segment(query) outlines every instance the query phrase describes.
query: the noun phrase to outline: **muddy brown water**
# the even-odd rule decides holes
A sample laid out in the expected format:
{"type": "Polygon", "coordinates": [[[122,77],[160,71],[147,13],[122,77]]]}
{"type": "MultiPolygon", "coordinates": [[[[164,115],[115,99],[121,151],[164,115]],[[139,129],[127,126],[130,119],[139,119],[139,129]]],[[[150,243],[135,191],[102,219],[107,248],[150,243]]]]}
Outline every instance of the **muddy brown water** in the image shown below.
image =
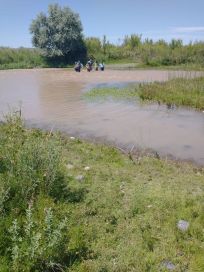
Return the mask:
{"type": "Polygon", "coordinates": [[[126,149],[136,148],[151,149],[156,151],[163,156],[170,155],[179,160],[191,160],[201,165],[204,165],[204,113],[185,109],[170,109],[163,105],[159,106],[154,104],[150,105],[143,105],[124,102],[88,102],[82,98],[82,93],[92,86],[103,83],[132,82],[164,81],[170,78],[181,76],[188,77],[200,76],[201,72],[176,72],[147,70],[131,71],[127,71],[107,70],[103,72],[93,72],[89,73],[85,71],[78,73],[69,70],[59,69],[38,69],[34,70],[20,70],[0,71],[0,112],[1,116],[12,109],[21,107],[24,117],[29,125],[43,128],[58,129],[73,135],[86,138],[91,138],[109,142],[126,149]]]}

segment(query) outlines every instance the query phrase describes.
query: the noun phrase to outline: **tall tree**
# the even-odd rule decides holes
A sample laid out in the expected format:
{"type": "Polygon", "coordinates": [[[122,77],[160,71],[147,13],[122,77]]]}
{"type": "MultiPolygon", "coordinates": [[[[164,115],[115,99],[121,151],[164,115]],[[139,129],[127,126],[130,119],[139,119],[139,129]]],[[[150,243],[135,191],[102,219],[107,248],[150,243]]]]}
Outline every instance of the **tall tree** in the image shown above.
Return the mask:
{"type": "Polygon", "coordinates": [[[88,52],[89,55],[96,55],[101,52],[102,48],[101,42],[99,38],[95,37],[87,37],[85,40],[85,42],[88,52]]]}
{"type": "Polygon", "coordinates": [[[130,49],[131,50],[132,50],[138,47],[142,44],[141,40],[142,36],[141,35],[131,34],[130,37],[127,35],[125,37],[123,42],[123,46],[124,46],[130,49]]]}
{"type": "Polygon", "coordinates": [[[106,55],[106,51],[107,41],[106,35],[103,35],[102,43],[103,53],[105,55],[106,55]]]}
{"type": "Polygon", "coordinates": [[[85,54],[85,46],[83,40],[82,30],[83,30],[79,15],[75,13],[68,7],[61,8],[57,3],[53,5],[49,5],[48,10],[48,15],[41,12],[32,22],[30,27],[30,31],[33,36],[32,41],[33,45],[43,50],[44,55],[48,57],[55,58],[60,56],[68,59],[76,55],[77,58],[80,54],[85,54]]]}

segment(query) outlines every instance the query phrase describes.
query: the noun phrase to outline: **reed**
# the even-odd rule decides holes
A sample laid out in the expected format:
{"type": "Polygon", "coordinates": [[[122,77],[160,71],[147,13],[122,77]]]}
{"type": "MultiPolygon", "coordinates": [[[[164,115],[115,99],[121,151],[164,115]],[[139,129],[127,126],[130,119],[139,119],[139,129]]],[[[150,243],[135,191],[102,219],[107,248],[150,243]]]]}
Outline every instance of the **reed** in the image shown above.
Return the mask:
{"type": "Polygon", "coordinates": [[[157,82],[146,84],[141,85],[138,89],[138,94],[141,100],[146,101],[157,101],[155,102],[179,106],[184,106],[194,108],[200,110],[204,110],[204,77],[192,78],[193,77],[192,73],[189,73],[189,78],[185,78],[181,77],[180,78],[172,79],[166,82],[161,83],[157,82]]]}

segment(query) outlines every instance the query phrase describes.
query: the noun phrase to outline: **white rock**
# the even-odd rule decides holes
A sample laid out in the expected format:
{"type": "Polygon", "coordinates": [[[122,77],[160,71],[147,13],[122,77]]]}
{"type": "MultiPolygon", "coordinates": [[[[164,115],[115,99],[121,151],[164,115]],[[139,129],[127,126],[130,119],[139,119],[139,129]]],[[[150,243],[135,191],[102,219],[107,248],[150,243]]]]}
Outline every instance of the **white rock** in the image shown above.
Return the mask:
{"type": "Polygon", "coordinates": [[[189,222],[184,220],[179,220],[177,224],[178,229],[182,231],[187,231],[189,227],[189,222]]]}
{"type": "Polygon", "coordinates": [[[91,167],[88,166],[84,167],[85,172],[86,171],[89,171],[91,169],[89,168],[91,167]]]}
{"type": "Polygon", "coordinates": [[[162,265],[167,269],[171,271],[175,270],[176,266],[171,262],[167,260],[166,260],[162,262],[162,265]]]}
{"type": "Polygon", "coordinates": [[[69,168],[69,170],[74,168],[75,167],[71,164],[67,164],[66,166],[68,170],[69,168]]]}
{"type": "Polygon", "coordinates": [[[75,137],[71,136],[70,138],[71,140],[75,140],[75,137]]]}
{"type": "Polygon", "coordinates": [[[77,177],[76,175],[76,180],[81,181],[85,178],[84,177],[83,175],[78,175],[77,177]]]}

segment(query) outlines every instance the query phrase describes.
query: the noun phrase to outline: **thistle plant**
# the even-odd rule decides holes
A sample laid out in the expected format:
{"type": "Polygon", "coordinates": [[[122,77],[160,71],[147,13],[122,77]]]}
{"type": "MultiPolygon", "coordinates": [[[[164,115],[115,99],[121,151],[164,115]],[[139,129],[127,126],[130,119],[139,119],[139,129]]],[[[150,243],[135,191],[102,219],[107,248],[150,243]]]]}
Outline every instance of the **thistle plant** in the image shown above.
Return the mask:
{"type": "Polygon", "coordinates": [[[18,272],[23,271],[30,271],[32,268],[37,267],[42,268],[42,266],[47,268],[51,266],[59,259],[58,265],[60,265],[60,255],[58,251],[58,247],[62,242],[63,234],[66,229],[67,223],[67,218],[65,218],[61,221],[57,221],[54,216],[53,212],[51,208],[45,208],[44,221],[40,222],[34,215],[34,210],[30,204],[26,210],[26,214],[24,223],[21,227],[17,219],[14,220],[9,230],[11,237],[11,245],[10,249],[11,259],[11,263],[12,271],[18,272]]]}

